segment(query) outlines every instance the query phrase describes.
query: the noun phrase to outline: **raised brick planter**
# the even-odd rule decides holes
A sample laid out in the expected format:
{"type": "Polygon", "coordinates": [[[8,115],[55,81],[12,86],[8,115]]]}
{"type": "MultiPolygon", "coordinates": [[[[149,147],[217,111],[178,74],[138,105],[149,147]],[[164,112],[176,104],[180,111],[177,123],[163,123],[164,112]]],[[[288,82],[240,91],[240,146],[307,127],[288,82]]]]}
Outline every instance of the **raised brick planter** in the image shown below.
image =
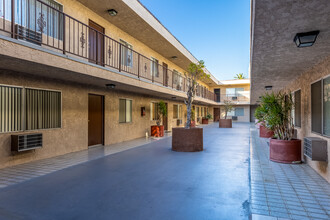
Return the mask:
{"type": "Polygon", "coordinates": [[[173,151],[186,152],[190,152],[203,151],[203,128],[192,128],[188,129],[184,128],[173,128],[172,131],[172,149],[173,151]]]}
{"type": "Polygon", "coordinates": [[[219,119],[219,128],[232,128],[232,119],[219,119]]]}

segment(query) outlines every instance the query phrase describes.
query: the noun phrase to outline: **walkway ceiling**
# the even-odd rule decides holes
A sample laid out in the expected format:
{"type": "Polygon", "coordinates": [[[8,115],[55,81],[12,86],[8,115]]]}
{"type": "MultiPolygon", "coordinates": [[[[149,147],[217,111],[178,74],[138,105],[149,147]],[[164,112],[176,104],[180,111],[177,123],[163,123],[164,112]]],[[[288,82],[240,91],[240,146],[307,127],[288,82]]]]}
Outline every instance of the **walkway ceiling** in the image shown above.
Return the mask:
{"type": "Polygon", "coordinates": [[[285,0],[252,0],[251,5],[251,64],[251,104],[256,103],[260,95],[266,92],[265,87],[269,85],[273,86],[273,90],[278,90],[282,88],[289,82],[293,80],[310,68],[330,55],[330,0],[293,0],[289,1],[285,0]],[[313,31],[316,30],[321,30],[315,44],[311,47],[305,48],[297,48],[293,40],[296,33],[313,31]]]}

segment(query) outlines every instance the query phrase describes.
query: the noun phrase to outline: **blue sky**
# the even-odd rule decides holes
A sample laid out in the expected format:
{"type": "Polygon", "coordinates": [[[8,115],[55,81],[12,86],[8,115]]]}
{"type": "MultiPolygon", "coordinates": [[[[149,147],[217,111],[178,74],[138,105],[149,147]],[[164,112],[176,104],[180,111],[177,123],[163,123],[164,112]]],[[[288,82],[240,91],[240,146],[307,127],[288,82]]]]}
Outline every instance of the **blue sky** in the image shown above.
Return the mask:
{"type": "Polygon", "coordinates": [[[232,79],[238,73],[243,73],[247,78],[249,65],[250,33],[250,0],[140,0],[161,22],[197,59],[204,59],[207,68],[217,79],[221,80],[232,79]]]}

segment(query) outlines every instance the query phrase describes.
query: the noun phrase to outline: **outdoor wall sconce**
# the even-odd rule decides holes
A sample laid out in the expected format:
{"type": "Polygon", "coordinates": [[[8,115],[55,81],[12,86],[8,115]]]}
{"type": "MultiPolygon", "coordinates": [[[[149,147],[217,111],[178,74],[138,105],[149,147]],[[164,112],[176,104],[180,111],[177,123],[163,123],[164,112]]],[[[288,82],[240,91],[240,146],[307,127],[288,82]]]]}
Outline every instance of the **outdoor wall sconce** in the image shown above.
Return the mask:
{"type": "Polygon", "coordinates": [[[175,56],[172,56],[171,59],[177,59],[179,57],[175,56]]]}
{"type": "Polygon", "coordinates": [[[320,31],[316,30],[318,31],[314,31],[302,33],[297,33],[295,37],[294,36],[294,41],[297,47],[299,47],[299,48],[312,46],[315,42],[318,35],[320,31]]]}
{"type": "Polygon", "coordinates": [[[108,12],[110,16],[115,16],[119,13],[114,9],[109,9],[108,12]]]}
{"type": "Polygon", "coordinates": [[[114,84],[106,84],[106,88],[110,89],[114,89],[116,85],[114,84]]]}
{"type": "Polygon", "coordinates": [[[272,86],[265,86],[265,89],[268,90],[272,90],[272,86]]]}
{"type": "Polygon", "coordinates": [[[145,116],[146,112],[145,114],[145,107],[141,107],[141,115],[142,117],[145,116]]]}

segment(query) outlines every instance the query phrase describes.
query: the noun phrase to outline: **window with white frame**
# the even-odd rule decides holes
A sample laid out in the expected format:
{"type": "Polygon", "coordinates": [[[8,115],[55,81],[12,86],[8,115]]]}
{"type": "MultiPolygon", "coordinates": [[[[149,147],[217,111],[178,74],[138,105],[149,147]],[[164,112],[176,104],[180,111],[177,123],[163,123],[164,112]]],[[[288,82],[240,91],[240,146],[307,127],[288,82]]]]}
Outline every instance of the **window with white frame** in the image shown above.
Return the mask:
{"type": "Polygon", "coordinates": [[[175,70],[173,70],[173,82],[175,89],[180,90],[182,90],[183,80],[183,79],[179,72],[175,70]]]}
{"type": "Polygon", "coordinates": [[[61,92],[48,90],[27,88],[0,85],[0,133],[7,132],[44,129],[57,128],[61,127],[62,108],[61,103],[61,92]],[[25,103],[25,107],[23,107],[23,103],[25,103]]]}
{"type": "Polygon", "coordinates": [[[121,46],[121,65],[129,67],[132,67],[133,65],[133,46],[125,41],[121,39],[120,38],[120,43],[124,46],[121,46]]]}
{"type": "Polygon", "coordinates": [[[159,77],[159,61],[156,59],[152,57],[151,60],[151,75],[155,77],[159,77]]]}
{"type": "Polygon", "coordinates": [[[244,116],[244,108],[240,107],[236,107],[235,110],[235,115],[233,116],[244,116]]]}
{"type": "Polygon", "coordinates": [[[182,105],[174,104],[173,107],[173,119],[182,119],[182,105]]]}
{"type": "Polygon", "coordinates": [[[119,123],[128,123],[132,122],[132,100],[126,99],[119,99],[119,123]]]}
{"type": "Polygon", "coordinates": [[[198,118],[200,115],[199,107],[196,107],[196,112],[198,114],[196,114],[198,118]]]}
{"type": "Polygon", "coordinates": [[[244,88],[226,88],[226,95],[230,97],[234,97],[243,96],[244,88]]]}
{"type": "Polygon", "coordinates": [[[152,102],[151,105],[150,109],[152,110],[150,110],[151,114],[151,120],[158,120],[158,119],[159,103],[155,102],[152,102]]]}

